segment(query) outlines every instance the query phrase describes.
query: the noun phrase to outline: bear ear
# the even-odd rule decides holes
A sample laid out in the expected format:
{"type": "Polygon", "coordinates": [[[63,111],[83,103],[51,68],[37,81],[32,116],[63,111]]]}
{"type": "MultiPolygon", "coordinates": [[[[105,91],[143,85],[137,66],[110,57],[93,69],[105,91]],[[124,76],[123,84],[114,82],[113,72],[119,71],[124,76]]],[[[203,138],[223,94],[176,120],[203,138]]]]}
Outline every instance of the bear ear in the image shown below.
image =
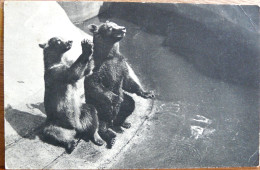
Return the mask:
{"type": "Polygon", "coordinates": [[[88,26],[89,31],[93,33],[96,33],[98,29],[98,26],[94,24],[92,24],[88,26]]]}
{"type": "Polygon", "coordinates": [[[46,43],[42,44],[39,44],[39,47],[44,49],[47,45],[46,43]]]}

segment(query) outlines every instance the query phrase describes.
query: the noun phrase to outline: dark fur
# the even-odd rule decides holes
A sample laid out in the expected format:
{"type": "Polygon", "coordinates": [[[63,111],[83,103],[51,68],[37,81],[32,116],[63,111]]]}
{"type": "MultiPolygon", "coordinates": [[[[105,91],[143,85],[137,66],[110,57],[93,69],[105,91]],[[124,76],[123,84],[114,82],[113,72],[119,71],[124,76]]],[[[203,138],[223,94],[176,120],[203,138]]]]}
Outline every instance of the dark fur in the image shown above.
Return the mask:
{"type": "Polygon", "coordinates": [[[105,23],[100,25],[101,26],[91,25],[89,27],[94,36],[93,40],[94,46],[93,58],[95,62],[95,66],[94,73],[90,76],[85,78],[85,83],[84,81],[86,103],[93,104],[97,109],[100,122],[102,122],[107,125],[100,128],[100,133],[101,137],[107,134],[107,127],[110,126],[117,132],[122,133],[123,131],[122,127],[129,128],[132,124],[125,122],[126,118],[134,111],[135,107],[135,103],[133,99],[128,95],[124,91],[131,93],[136,93],[136,94],[145,98],[150,98],[154,97],[153,93],[148,92],[144,92],[142,88],[130,77],[126,61],[124,57],[120,54],[119,49],[119,42],[124,36],[126,31],[124,27],[119,26],[114,23],[110,22],[105,23]]]}
{"type": "Polygon", "coordinates": [[[70,66],[68,66],[61,61],[63,54],[69,50],[72,45],[72,41],[65,42],[56,37],[50,39],[47,44],[39,44],[40,47],[44,49],[44,63],[45,71],[44,75],[45,85],[45,89],[44,104],[47,116],[46,125],[43,130],[43,134],[49,140],[53,140],[65,146],[68,152],[71,152],[74,148],[76,144],[76,136],[80,135],[84,136],[90,134],[98,145],[102,145],[103,143],[97,132],[98,128],[98,121],[97,112],[93,105],[87,104],[82,105],[78,88],[76,82],[90,72],[92,48],[91,44],[85,40],[81,42],[82,48],[82,53],[76,61],[70,66]]]}

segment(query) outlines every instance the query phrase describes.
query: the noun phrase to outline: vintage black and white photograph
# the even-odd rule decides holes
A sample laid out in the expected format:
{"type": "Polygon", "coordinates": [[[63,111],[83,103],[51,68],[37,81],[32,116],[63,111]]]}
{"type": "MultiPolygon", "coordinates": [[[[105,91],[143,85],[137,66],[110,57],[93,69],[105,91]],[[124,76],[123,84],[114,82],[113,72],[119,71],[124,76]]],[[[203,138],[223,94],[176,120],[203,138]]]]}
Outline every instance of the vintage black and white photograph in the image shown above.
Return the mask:
{"type": "Polygon", "coordinates": [[[260,57],[260,21],[259,5],[227,5],[123,2],[80,1],[8,1],[4,3],[4,88],[5,128],[5,166],[9,169],[112,169],[179,168],[228,167],[254,167],[259,165],[260,57]]]}

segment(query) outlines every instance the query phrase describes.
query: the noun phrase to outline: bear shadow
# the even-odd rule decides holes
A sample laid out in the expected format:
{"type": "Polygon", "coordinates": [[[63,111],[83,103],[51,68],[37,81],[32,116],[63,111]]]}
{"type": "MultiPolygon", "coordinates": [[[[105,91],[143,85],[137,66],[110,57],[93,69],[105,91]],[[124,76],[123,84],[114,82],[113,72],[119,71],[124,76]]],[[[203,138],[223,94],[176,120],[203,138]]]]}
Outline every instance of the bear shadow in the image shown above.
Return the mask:
{"type": "MultiPolygon", "coordinates": [[[[41,141],[45,143],[60,147],[65,147],[64,145],[55,141],[44,136],[42,132],[43,128],[44,127],[46,118],[42,116],[30,114],[31,113],[26,112],[16,109],[12,108],[9,104],[9,106],[5,108],[5,119],[17,133],[20,137],[28,139],[33,140],[38,136],[41,141]]],[[[26,107],[39,109],[42,113],[46,114],[44,106],[44,103],[37,103],[33,104],[30,104],[26,107]]],[[[76,138],[84,140],[86,142],[92,141],[93,142],[91,137],[88,134],[84,136],[81,134],[77,134],[76,138]]]]}
{"type": "Polygon", "coordinates": [[[46,115],[44,104],[45,103],[37,103],[33,104],[31,104],[29,105],[33,108],[35,108],[39,110],[44,114],[46,115]]]}
{"type": "Polygon", "coordinates": [[[36,131],[39,129],[44,122],[46,118],[43,117],[38,115],[33,115],[27,112],[22,111],[17,109],[13,109],[10,105],[8,108],[5,108],[5,119],[17,133],[17,134],[23,138],[31,139],[35,139],[37,135],[36,131]]]}

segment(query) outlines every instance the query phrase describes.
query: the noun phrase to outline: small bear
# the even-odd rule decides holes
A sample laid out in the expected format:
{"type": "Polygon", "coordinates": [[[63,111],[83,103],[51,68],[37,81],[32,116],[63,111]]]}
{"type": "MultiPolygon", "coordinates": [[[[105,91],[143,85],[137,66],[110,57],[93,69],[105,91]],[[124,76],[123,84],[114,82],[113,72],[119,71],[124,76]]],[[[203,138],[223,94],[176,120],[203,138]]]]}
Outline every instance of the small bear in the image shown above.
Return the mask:
{"type": "Polygon", "coordinates": [[[43,49],[44,55],[44,75],[45,87],[44,104],[47,117],[45,125],[43,129],[43,136],[49,142],[55,142],[63,145],[68,153],[71,153],[76,146],[76,139],[80,136],[84,137],[89,136],[93,138],[93,142],[98,145],[102,145],[104,142],[100,137],[98,133],[99,121],[98,123],[97,111],[93,105],[82,103],[77,85],[77,81],[90,72],[89,68],[92,60],[93,46],[89,41],[85,40],[81,41],[82,53],[74,63],[70,66],[62,62],[62,57],[72,46],[72,41],[68,41],[66,42],[59,38],[55,37],[50,39],[47,43],[38,45],[43,49]]]}
{"type": "Polygon", "coordinates": [[[126,118],[131,115],[135,108],[135,102],[132,97],[124,92],[134,93],[144,98],[153,98],[154,96],[153,92],[146,92],[141,88],[139,84],[135,82],[129,74],[126,59],[119,51],[119,41],[126,35],[126,28],[118,25],[112,22],[107,21],[98,26],[93,24],[89,25],[89,29],[93,34],[93,39],[94,49],[93,56],[95,67],[92,75],[85,77],[84,85],[86,102],[95,106],[97,110],[100,123],[99,134],[112,148],[115,140],[115,134],[108,130],[110,126],[115,132],[122,133],[124,130],[120,127],[130,128],[131,124],[126,122],[126,118]]]}

